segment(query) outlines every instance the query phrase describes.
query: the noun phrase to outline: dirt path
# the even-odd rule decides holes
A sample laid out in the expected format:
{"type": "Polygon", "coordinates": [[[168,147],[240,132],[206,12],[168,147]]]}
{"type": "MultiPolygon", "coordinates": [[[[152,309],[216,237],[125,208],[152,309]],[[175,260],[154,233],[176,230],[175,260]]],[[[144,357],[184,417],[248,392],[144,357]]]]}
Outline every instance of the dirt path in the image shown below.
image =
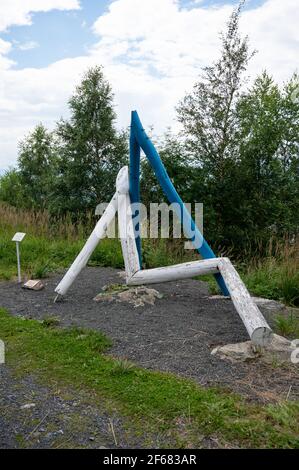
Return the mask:
{"type": "MultiPolygon", "coordinates": [[[[45,281],[46,286],[44,290],[37,292],[22,289],[13,282],[0,282],[0,306],[8,309],[12,314],[41,319],[50,316],[60,317],[62,325],[74,325],[101,330],[113,339],[113,347],[109,352],[114,356],[128,359],[137,363],[146,368],[171,372],[192,378],[203,385],[220,385],[242,394],[250,399],[266,402],[286,397],[292,384],[292,398],[299,394],[298,379],[287,369],[273,368],[262,364],[257,361],[253,363],[235,364],[210,356],[211,349],[217,345],[238,342],[248,339],[247,333],[230,300],[210,298],[207,284],[194,280],[187,280],[161,284],[153,286],[163,295],[163,299],[157,299],[155,305],[135,308],[128,303],[106,302],[96,302],[92,299],[99,293],[104,285],[123,282],[117,270],[109,268],[90,268],[83,271],[70,290],[65,301],[54,304],[54,289],[63,274],[55,274],[45,281]]],[[[271,314],[264,312],[271,324],[271,314]]]]}

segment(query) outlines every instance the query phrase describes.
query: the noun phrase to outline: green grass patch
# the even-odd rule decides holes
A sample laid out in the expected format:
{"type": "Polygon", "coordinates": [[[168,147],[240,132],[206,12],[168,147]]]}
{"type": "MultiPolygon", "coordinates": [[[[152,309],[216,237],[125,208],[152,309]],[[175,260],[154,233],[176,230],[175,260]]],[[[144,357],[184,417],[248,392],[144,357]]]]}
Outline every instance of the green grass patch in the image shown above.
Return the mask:
{"type": "Polygon", "coordinates": [[[8,365],[18,374],[34,373],[43,381],[47,383],[54,381],[80,388],[89,389],[99,397],[102,406],[111,411],[115,411],[128,420],[129,425],[135,434],[146,435],[154,433],[164,436],[170,446],[201,446],[202,439],[217,435],[218,442],[247,447],[277,447],[290,448],[299,447],[299,407],[298,403],[284,403],[268,406],[245,404],[240,397],[217,389],[199,387],[195,382],[172,375],[142,369],[127,361],[120,361],[104,354],[112,342],[99,332],[76,329],[64,329],[33,320],[10,316],[5,310],[0,309],[0,338],[5,341],[8,365]]]}
{"type": "Polygon", "coordinates": [[[285,254],[285,257],[279,258],[270,257],[257,261],[255,260],[243,274],[243,279],[246,285],[251,292],[258,296],[276,300],[280,300],[288,305],[295,306],[299,306],[299,262],[298,253],[295,249],[291,254],[285,254]]]}
{"type": "Polygon", "coordinates": [[[293,313],[291,313],[287,315],[280,314],[276,316],[275,321],[275,330],[276,330],[278,334],[291,338],[295,338],[294,339],[299,337],[299,320],[298,316],[293,313]]]}
{"type": "MultiPolygon", "coordinates": [[[[52,272],[60,269],[69,267],[84,245],[85,240],[50,239],[46,238],[27,235],[21,245],[21,261],[22,271],[25,276],[39,279],[46,277],[52,272]]],[[[124,265],[119,241],[115,239],[103,239],[94,252],[89,262],[89,266],[111,266],[117,268],[123,268],[124,265]]],[[[11,279],[17,275],[16,255],[16,251],[15,243],[11,242],[11,234],[5,233],[0,235],[0,279],[5,280],[11,279]]]]}

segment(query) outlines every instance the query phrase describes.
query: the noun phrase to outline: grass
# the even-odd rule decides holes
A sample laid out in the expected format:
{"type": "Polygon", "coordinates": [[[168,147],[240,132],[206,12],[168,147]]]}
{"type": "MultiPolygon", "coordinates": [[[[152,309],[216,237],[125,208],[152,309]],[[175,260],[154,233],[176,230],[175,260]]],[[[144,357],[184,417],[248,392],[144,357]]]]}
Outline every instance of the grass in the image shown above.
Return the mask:
{"type": "Polygon", "coordinates": [[[42,382],[70,385],[74,388],[89,390],[100,399],[101,407],[110,412],[116,412],[124,417],[131,432],[141,436],[148,436],[152,433],[161,435],[170,447],[201,447],[203,439],[215,436],[221,445],[246,447],[299,448],[299,404],[295,402],[286,402],[265,406],[246,403],[238,396],[214,388],[202,388],[193,381],[177,377],[171,374],[156,372],[142,369],[127,361],[119,361],[105,354],[112,342],[99,332],[76,329],[64,329],[53,326],[47,327],[41,322],[11,316],[4,310],[0,308],[0,337],[5,341],[8,366],[17,374],[36,374],[42,382]]]}
{"type": "MultiPolygon", "coordinates": [[[[40,212],[14,208],[0,202],[0,280],[9,280],[17,276],[15,244],[11,240],[16,230],[28,233],[21,245],[21,262],[23,275],[39,279],[46,277],[53,271],[69,267],[83,246],[95,225],[97,219],[90,214],[87,214],[85,223],[72,224],[69,216],[59,220],[51,220],[49,215],[46,211],[40,212]]],[[[172,243],[167,240],[144,240],[143,249],[143,264],[148,268],[178,263],[193,256],[192,252],[184,253],[182,241],[176,240],[172,243]]],[[[108,266],[116,268],[123,268],[124,264],[119,240],[105,238],[97,247],[88,263],[91,266],[108,266]]]]}
{"type": "Polygon", "coordinates": [[[250,291],[256,295],[276,300],[280,300],[289,305],[294,306],[299,306],[299,242],[291,244],[286,240],[283,242],[277,242],[273,244],[270,240],[267,256],[263,258],[253,258],[246,269],[243,268],[243,279],[250,291]]]}
{"type": "Polygon", "coordinates": [[[287,316],[280,314],[276,316],[275,321],[275,329],[277,333],[283,336],[294,339],[299,338],[299,319],[296,315],[291,313],[291,314],[287,315],[287,316]]]}
{"type": "MultiPolygon", "coordinates": [[[[85,243],[85,240],[74,240],[70,241],[62,239],[55,240],[34,236],[28,234],[21,245],[21,263],[23,275],[27,277],[40,278],[47,277],[49,273],[62,268],[67,268],[73,261],[85,243]]],[[[108,239],[104,239],[98,246],[94,252],[89,262],[90,266],[112,266],[118,268],[123,268],[123,260],[121,251],[121,247],[118,240],[108,239]]],[[[7,280],[14,278],[17,274],[15,244],[11,241],[12,231],[0,235],[0,279],[7,280]]]]}

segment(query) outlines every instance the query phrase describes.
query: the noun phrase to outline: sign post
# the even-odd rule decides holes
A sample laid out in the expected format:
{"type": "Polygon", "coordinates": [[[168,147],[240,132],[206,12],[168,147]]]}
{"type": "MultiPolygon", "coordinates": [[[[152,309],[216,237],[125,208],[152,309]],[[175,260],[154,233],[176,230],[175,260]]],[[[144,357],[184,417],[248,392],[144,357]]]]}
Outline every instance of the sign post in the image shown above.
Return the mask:
{"type": "Polygon", "coordinates": [[[12,241],[16,242],[16,249],[17,259],[18,277],[18,282],[21,283],[21,273],[20,256],[20,250],[19,243],[22,242],[22,241],[26,235],[26,233],[18,232],[17,232],[12,239],[12,241]]]}

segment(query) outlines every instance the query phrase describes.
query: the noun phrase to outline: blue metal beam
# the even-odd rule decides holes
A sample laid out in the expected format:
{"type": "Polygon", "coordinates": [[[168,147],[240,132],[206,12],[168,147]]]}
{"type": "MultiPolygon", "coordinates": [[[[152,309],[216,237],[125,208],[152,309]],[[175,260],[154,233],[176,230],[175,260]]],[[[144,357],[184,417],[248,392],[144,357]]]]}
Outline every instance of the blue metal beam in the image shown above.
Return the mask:
{"type": "MultiPolygon", "coordinates": [[[[140,202],[140,146],[134,134],[133,127],[133,122],[131,122],[130,137],[130,155],[129,178],[129,185],[130,199],[132,204],[140,202]]],[[[142,266],[142,256],[141,239],[138,234],[136,237],[136,245],[139,256],[140,266],[142,266]]],[[[133,223],[135,231],[139,231],[140,224],[139,219],[140,215],[138,210],[133,214],[133,223]]]]}
{"type": "MultiPolygon", "coordinates": [[[[139,186],[140,158],[140,146],[148,159],[160,184],[162,189],[170,203],[177,203],[177,215],[182,222],[186,236],[199,247],[198,251],[204,259],[214,258],[216,257],[213,251],[206,241],[196,225],[171,181],[162,162],[161,158],[151,141],[145,132],[138,115],[136,111],[132,111],[130,146],[130,190],[131,202],[139,202],[140,193],[139,186]]],[[[215,274],[216,280],[224,295],[229,297],[229,293],[221,274],[215,274]]],[[[140,246],[140,240],[136,239],[137,247],[140,246]]],[[[137,250],[141,255],[141,251],[137,250]]]]}

